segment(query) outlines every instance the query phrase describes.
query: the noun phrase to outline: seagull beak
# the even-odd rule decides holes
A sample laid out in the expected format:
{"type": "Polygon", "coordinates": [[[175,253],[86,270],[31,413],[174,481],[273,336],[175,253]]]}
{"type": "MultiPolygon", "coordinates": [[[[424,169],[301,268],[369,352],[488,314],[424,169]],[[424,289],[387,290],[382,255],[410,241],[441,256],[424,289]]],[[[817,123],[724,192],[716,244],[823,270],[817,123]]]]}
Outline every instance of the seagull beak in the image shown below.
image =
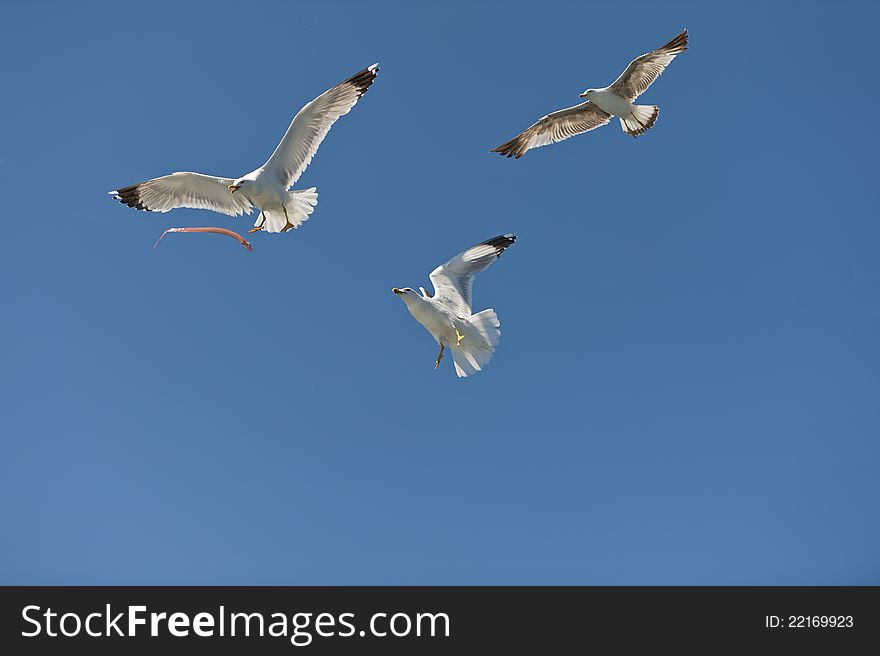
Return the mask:
{"type": "Polygon", "coordinates": [[[584,93],[579,94],[579,97],[583,98],[588,96],[586,92],[582,92],[584,93]]]}
{"type": "Polygon", "coordinates": [[[392,292],[396,294],[400,295],[403,293],[401,289],[394,287],[393,289],[392,287],[392,292]]]}
{"type": "Polygon", "coordinates": [[[228,186],[228,191],[229,189],[230,193],[234,193],[240,188],[233,184],[232,184],[228,186]]]}

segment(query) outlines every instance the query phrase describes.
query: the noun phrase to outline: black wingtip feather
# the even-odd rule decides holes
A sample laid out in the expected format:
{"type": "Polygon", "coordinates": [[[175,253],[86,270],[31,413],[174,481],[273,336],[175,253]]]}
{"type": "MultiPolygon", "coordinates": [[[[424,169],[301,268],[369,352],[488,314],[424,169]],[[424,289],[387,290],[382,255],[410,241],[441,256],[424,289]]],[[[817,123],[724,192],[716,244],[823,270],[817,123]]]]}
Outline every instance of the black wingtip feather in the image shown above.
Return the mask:
{"type": "Polygon", "coordinates": [[[147,211],[152,211],[140,201],[140,184],[136,184],[116,190],[113,198],[123,204],[138,210],[147,211]]]}
{"type": "Polygon", "coordinates": [[[496,256],[500,257],[503,252],[516,241],[516,235],[512,233],[505,233],[482,242],[480,245],[488,245],[494,247],[496,250],[496,256]]]}
{"type": "Polygon", "coordinates": [[[345,83],[354,85],[357,89],[359,97],[363,96],[376,78],[379,71],[378,64],[373,64],[352,76],[343,82],[345,83]]]}

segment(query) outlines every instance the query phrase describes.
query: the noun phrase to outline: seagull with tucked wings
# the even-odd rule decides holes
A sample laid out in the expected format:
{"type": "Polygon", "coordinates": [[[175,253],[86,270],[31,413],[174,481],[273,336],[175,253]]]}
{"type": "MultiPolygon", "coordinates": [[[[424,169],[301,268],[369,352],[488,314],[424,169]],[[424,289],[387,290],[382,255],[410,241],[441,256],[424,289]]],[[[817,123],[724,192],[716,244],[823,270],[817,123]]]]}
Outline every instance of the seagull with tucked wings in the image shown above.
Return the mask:
{"type": "Polygon", "coordinates": [[[503,234],[471,247],[435,269],[430,275],[435,293],[429,294],[422,286],[419,293],[408,287],[391,289],[403,300],[413,317],[428,330],[440,346],[440,352],[434,365],[438,368],[446,348],[451,349],[456,373],[460,377],[466,377],[479,371],[489,362],[500,339],[499,321],[493,309],[489,309],[473,314],[471,307],[473,279],[475,274],[484,270],[517,240],[515,234],[503,234]]]}
{"type": "Polygon", "coordinates": [[[618,117],[623,131],[634,137],[643,134],[655,124],[660,111],[657,105],[638,105],[632,104],[661,74],[677,55],[687,50],[689,32],[685,29],[666,45],[634,59],[620,76],[608,87],[597,89],[587,89],[580,96],[587,99],[584,103],[546,115],[526,130],[509,141],[489,152],[499,152],[502,156],[520,158],[530,149],[552,144],[606,125],[614,116],[618,117]]]}
{"type": "MultiPolygon", "coordinates": [[[[293,119],[284,136],[267,162],[255,170],[238,178],[225,178],[190,172],[178,172],[109,192],[120,202],[138,210],[165,212],[175,208],[208,209],[231,216],[251,214],[255,207],[260,212],[251,232],[263,230],[270,233],[284,232],[299,227],[314,210],[318,195],[315,187],[302,190],[289,190],[307,168],[323,140],[336,120],[348,113],[377,77],[378,64],[374,64],[333,87],[304,106],[293,119]]],[[[200,231],[223,231],[219,229],[199,228],[200,231]]],[[[193,231],[197,229],[179,228],[172,231],[193,231]]]]}

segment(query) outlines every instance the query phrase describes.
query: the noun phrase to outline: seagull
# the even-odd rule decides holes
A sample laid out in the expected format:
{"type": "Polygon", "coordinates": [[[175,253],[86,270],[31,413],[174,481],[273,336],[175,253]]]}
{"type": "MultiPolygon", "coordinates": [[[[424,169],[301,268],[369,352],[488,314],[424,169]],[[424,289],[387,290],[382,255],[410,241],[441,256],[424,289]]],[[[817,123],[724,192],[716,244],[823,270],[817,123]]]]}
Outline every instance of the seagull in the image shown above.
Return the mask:
{"type": "Polygon", "coordinates": [[[299,227],[314,211],[318,195],[315,188],[288,191],[307,168],[329,130],[339,117],[347,114],[371,85],[377,76],[378,64],[373,64],[325,92],[304,106],[293,119],[284,136],[267,162],[252,172],[234,179],[189,172],[178,172],[108,192],[119,202],[139,210],[165,212],[180,207],[212,210],[231,216],[251,214],[255,207],[260,212],[251,232],[263,230],[270,233],[284,232],[299,227]]]}
{"type": "Polygon", "coordinates": [[[634,105],[633,101],[646,91],[678,54],[687,50],[688,32],[685,28],[679,35],[662,47],[635,58],[626,69],[610,86],[599,89],[587,89],[579,96],[588,99],[583,103],[548,114],[511,140],[489,152],[499,152],[502,156],[520,158],[530,149],[552,144],[605,125],[615,116],[619,118],[623,131],[634,137],[643,134],[655,124],[660,110],[656,105],[634,105]]]}
{"type": "Polygon", "coordinates": [[[472,287],[474,275],[484,270],[517,240],[515,234],[503,234],[471,247],[435,269],[430,276],[435,293],[429,294],[422,286],[419,293],[408,287],[392,289],[404,302],[414,318],[428,330],[440,346],[440,351],[434,366],[435,370],[439,367],[445,348],[450,347],[457,377],[466,377],[479,371],[491,358],[500,338],[499,321],[493,309],[489,309],[473,314],[471,308],[472,287]]]}

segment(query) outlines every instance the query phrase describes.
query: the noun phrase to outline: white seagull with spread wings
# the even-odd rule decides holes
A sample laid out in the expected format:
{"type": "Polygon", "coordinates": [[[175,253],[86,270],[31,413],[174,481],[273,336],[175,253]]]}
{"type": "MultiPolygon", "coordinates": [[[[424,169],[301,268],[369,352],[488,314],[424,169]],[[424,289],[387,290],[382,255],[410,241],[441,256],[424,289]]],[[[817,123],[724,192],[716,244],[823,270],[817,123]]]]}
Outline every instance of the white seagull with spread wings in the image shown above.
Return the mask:
{"type": "Polygon", "coordinates": [[[471,309],[472,289],[474,274],[484,270],[517,240],[515,234],[504,234],[488,240],[470,248],[435,269],[430,275],[435,294],[430,294],[420,286],[421,295],[408,287],[391,289],[404,301],[413,317],[429,331],[440,346],[440,352],[435,363],[435,369],[439,367],[445,348],[451,348],[456,373],[460,377],[466,377],[477,372],[489,362],[500,338],[499,321],[493,309],[489,309],[473,314],[471,309]]]}
{"type": "Polygon", "coordinates": [[[610,86],[599,89],[587,89],[580,95],[588,100],[581,104],[546,115],[526,130],[509,141],[489,152],[499,152],[502,156],[519,158],[530,149],[558,142],[605,125],[611,120],[612,116],[617,116],[624,132],[634,137],[641,135],[654,125],[659,114],[659,107],[652,105],[634,105],[633,101],[646,91],[678,54],[687,50],[688,32],[686,28],[668,44],[634,59],[620,76],[610,86]]]}
{"type": "Polygon", "coordinates": [[[225,178],[189,172],[178,172],[108,192],[122,203],[139,210],[165,212],[175,208],[207,209],[233,216],[250,214],[256,207],[260,212],[251,232],[262,230],[272,233],[283,232],[300,226],[314,210],[318,195],[315,188],[287,191],[299,178],[310,163],[321,143],[336,120],[349,112],[377,77],[378,64],[373,64],[312,100],[297,113],[269,160],[261,167],[237,179],[225,178]]]}

